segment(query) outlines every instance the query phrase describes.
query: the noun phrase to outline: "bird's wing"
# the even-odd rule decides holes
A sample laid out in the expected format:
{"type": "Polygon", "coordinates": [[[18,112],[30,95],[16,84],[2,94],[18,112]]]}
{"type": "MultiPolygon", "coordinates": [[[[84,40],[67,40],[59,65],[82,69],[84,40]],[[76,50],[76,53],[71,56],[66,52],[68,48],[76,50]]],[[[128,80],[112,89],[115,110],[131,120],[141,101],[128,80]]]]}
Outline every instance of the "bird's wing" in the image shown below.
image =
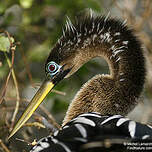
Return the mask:
{"type": "Polygon", "coordinates": [[[80,115],[72,120],[64,126],[63,126],[61,130],[56,131],[53,136],[46,137],[40,140],[37,145],[32,148],[31,152],[79,152],[83,151],[90,152],[94,152],[104,150],[104,152],[109,150],[112,149],[116,151],[123,152],[128,149],[128,145],[131,149],[133,146],[140,149],[141,145],[138,144],[141,143],[145,143],[145,147],[148,146],[148,143],[152,142],[152,127],[150,126],[141,124],[137,122],[131,120],[120,115],[107,116],[103,116],[97,113],[86,113],[80,115]]]}

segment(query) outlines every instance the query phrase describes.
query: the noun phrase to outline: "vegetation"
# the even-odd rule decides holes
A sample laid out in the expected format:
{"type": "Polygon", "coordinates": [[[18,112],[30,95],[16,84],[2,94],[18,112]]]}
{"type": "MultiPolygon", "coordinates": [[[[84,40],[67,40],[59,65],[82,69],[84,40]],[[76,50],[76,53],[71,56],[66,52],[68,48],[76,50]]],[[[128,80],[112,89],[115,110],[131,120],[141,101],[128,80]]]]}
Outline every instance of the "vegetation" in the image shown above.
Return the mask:
{"type": "Polygon", "coordinates": [[[145,55],[147,59],[147,78],[144,92],[140,100],[142,101],[130,116],[132,118],[141,122],[146,123],[148,122],[152,124],[152,112],[151,108],[152,102],[152,71],[151,73],[152,62],[152,5],[149,0],[145,1],[136,0],[136,1],[121,1],[113,0],[111,1],[95,0],[37,0],[1,0],[0,3],[0,151],[11,152],[24,151],[28,151],[33,140],[48,135],[49,131],[44,128],[44,124],[48,123],[48,122],[58,127],[58,124],[61,124],[67,108],[74,95],[82,85],[84,83],[94,75],[102,72],[104,73],[108,73],[108,68],[107,63],[103,60],[92,60],[84,66],[73,76],[67,80],[62,81],[55,89],[52,93],[48,95],[45,101],[35,113],[30,121],[13,138],[8,141],[7,137],[14,124],[23,111],[30,100],[45,77],[44,68],[45,61],[51,49],[60,36],[67,16],[72,20],[74,20],[75,16],[80,16],[87,12],[88,8],[92,9],[97,13],[106,14],[110,11],[112,17],[116,17],[122,19],[122,20],[127,19],[127,23],[133,28],[143,43],[145,50],[145,55]],[[43,118],[44,116],[48,121],[47,123],[43,118]]]}

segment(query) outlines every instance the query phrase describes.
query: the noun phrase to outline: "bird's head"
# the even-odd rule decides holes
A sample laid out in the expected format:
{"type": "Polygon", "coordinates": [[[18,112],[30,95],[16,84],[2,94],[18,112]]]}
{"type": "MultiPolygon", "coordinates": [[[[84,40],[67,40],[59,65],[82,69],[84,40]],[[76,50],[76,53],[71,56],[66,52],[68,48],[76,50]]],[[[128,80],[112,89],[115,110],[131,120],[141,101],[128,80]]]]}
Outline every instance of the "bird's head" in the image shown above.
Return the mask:
{"type": "Polygon", "coordinates": [[[45,64],[45,70],[46,78],[50,80],[54,81],[55,84],[59,82],[61,80],[66,77],[69,77],[74,71],[73,72],[74,65],[73,58],[74,58],[72,54],[73,53],[67,53],[66,48],[59,46],[58,42],[53,49],[52,49],[50,54],[45,64]]]}

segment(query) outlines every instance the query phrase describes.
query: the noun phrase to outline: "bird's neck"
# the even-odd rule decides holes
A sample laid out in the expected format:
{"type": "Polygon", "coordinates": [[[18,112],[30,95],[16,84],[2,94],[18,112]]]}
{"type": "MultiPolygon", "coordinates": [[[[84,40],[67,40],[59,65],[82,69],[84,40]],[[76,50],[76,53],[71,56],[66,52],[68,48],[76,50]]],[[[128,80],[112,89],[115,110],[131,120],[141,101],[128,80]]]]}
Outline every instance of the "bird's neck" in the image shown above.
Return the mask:
{"type": "Polygon", "coordinates": [[[144,83],[145,71],[144,62],[144,58],[142,52],[141,46],[136,37],[132,35],[132,32],[128,30],[129,31],[124,31],[112,33],[113,32],[104,31],[104,33],[100,33],[100,35],[96,34],[84,39],[81,48],[77,49],[77,55],[73,61],[76,69],[80,68],[84,63],[95,57],[104,57],[108,63],[110,71],[110,75],[100,75],[102,74],[97,75],[83,85],[76,95],[69,107],[65,118],[62,124],[66,124],[70,120],[78,115],[82,113],[89,112],[98,112],[104,115],[111,114],[118,114],[125,115],[132,110],[135,106],[137,102],[137,98],[138,98],[142,90],[144,83]]]}

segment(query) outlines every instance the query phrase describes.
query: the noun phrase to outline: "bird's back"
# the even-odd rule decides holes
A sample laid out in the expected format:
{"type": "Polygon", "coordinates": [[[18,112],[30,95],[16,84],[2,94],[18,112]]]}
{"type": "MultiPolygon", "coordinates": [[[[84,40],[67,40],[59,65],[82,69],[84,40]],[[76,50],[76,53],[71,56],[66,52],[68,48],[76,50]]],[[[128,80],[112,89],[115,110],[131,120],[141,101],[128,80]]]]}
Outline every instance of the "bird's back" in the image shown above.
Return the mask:
{"type": "MultiPolygon", "coordinates": [[[[83,151],[90,152],[94,152],[103,150],[105,151],[103,152],[112,150],[116,152],[123,152],[127,151],[132,148],[136,147],[137,148],[142,148],[143,152],[147,148],[148,150],[148,144],[152,139],[152,127],[148,125],[141,124],[137,122],[131,120],[120,115],[107,116],[103,116],[97,113],[86,113],[80,115],[72,120],[64,126],[63,126],[61,130],[56,131],[53,136],[49,136],[44,138],[40,140],[36,146],[35,145],[31,151],[32,152],[79,152],[83,151]],[[144,143],[144,145],[140,145],[144,143]]],[[[150,149],[150,144],[149,147],[150,149]]]]}

